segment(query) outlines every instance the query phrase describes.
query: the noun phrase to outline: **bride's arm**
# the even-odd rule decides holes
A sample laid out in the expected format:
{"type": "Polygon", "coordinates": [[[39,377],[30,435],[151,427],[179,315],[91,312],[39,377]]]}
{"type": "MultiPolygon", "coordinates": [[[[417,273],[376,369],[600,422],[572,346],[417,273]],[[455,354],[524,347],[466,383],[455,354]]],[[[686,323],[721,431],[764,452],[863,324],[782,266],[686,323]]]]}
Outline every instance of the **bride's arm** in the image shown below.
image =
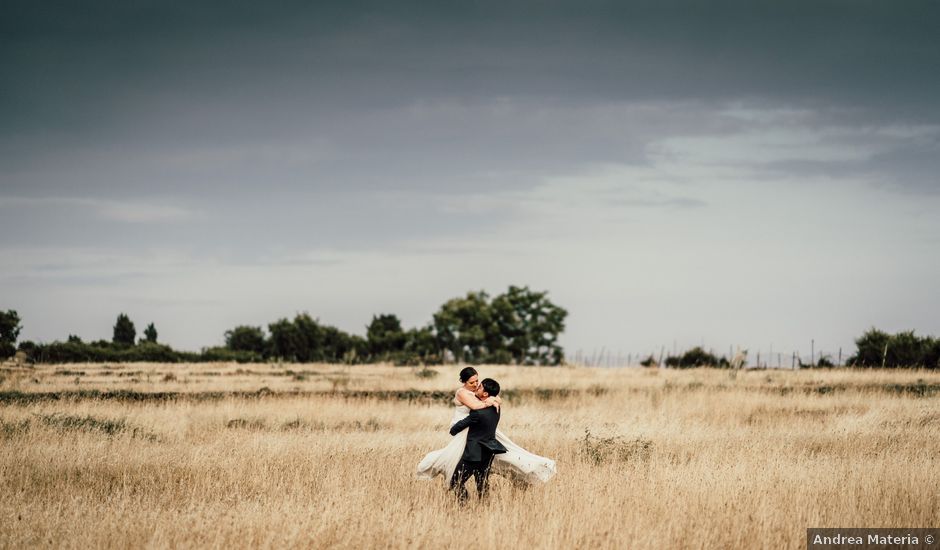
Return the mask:
{"type": "Polygon", "coordinates": [[[457,392],[457,397],[458,401],[472,410],[478,410],[495,405],[488,400],[486,401],[480,401],[471,391],[464,389],[462,389],[457,392]]]}

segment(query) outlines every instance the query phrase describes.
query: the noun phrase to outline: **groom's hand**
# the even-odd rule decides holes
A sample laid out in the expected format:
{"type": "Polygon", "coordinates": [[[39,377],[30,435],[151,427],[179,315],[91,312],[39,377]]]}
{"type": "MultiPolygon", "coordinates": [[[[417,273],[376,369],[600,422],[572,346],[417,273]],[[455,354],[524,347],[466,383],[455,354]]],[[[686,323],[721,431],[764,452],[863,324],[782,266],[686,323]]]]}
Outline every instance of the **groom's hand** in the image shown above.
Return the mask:
{"type": "Polygon", "coordinates": [[[461,431],[469,427],[470,425],[478,420],[476,413],[478,411],[471,411],[471,413],[465,418],[459,421],[453,425],[450,429],[450,434],[454,436],[461,431]]]}

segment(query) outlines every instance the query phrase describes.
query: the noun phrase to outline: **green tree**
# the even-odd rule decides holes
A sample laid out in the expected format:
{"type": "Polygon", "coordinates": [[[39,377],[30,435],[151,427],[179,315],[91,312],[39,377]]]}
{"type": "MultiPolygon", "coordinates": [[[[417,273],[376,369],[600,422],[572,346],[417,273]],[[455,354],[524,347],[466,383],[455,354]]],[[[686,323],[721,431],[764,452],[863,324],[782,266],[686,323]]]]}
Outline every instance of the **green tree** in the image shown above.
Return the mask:
{"type": "Polygon", "coordinates": [[[927,339],[916,336],[913,330],[898,333],[890,337],[886,359],[886,366],[897,367],[918,367],[923,365],[925,356],[930,343],[927,339]]]}
{"type": "Polygon", "coordinates": [[[155,327],[154,323],[150,322],[144,331],[145,341],[149,343],[157,343],[158,332],[155,327]]]}
{"type": "Polygon", "coordinates": [[[402,351],[405,344],[405,334],[402,329],[401,322],[395,314],[382,314],[377,316],[373,315],[372,320],[368,326],[366,336],[372,358],[382,360],[387,359],[392,354],[402,351]]]}
{"type": "Polygon", "coordinates": [[[268,325],[268,329],[270,334],[269,347],[269,354],[274,357],[289,361],[298,361],[300,356],[306,354],[303,338],[297,326],[286,318],[281,319],[268,325]]]}
{"type": "Polygon", "coordinates": [[[296,314],[293,321],[282,319],[274,323],[269,324],[269,331],[271,335],[269,348],[271,356],[290,361],[305,362],[325,360],[324,346],[326,334],[319,322],[306,313],[296,314]]]}
{"type": "Polygon", "coordinates": [[[940,368],[940,338],[928,337],[925,347],[923,362],[925,367],[930,368],[940,368]]]}
{"type": "Polygon", "coordinates": [[[567,311],[551,302],[547,297],[547,292],[535,292],[526,287],[510,286],[507,292],[494,298],[490,307],[492,316],[496,329],[487,344],[491,354],[498,355],[501,350],[507,350],[514,363],[532,365],[557,365],[562,363],[564,358],[563,348],[558,344],[558,337],[564,330],[567,311]]]}
{"type": "Polygon", "coordinates": [[[301,338],[300,342],[301,344],[298,350],[298,361],[303,362],[323,361],[325,357],[323,346],[325,338],[325,333],[318,320],[313,318],[306,312],[295,316],[294,323],[301,338]]]}
{"type": "Polygon", "coordinates": [[[443,304],[438,312],[433,315],[433,322],[439,347],[450,352],[458,363],[464,362],[478,364],[486,361],[489,355],[488,343],[498,339],[498,328],[494,322],[488,296],[484,291],[470,292],[463,298],[454,298],[443,304]]]}
{"type": "Polygon", "coordinates": [[[116,323],[113,329],[113,343],[119,345],[133,346],[136,338],[136,330],[133,323],[126,314],[122,313],[117,317],[116,323]]]}
{"type": "Polygon", "coordinates": [[[0,311],[0,358],[7,358],[13,356],[16,351],[16,342],[22,328],[18,314],[15,310],[7,310],[6,312],[0,311]]]}
{"type": "Polygon", "coordinates": [[[884,332],[873,327],[855,340],[857,348],[856,354],[849,359],[848,363],[855,366],[870,367],[880,367],[883,363],[885,351],[891,337],[888,333],[884,332]]]}
{"type": "Polygon", "coordinates": [[[265,352],[266,344],[265,336],[261,327],[249,326],[242,325],[230,330],[226,331],[224,335],[226,348],[233,351],[240,351],[253,352],[260,355],[265,352]]]}
{"type": "Polygon", "coordinates": [[[848,359],[847,364],[852,366],[873,367],[879,367],[884,366],[889,368],[918,367],[937,368],[940,364],[940,345],[937,340],[929,336],[923,337],[918,336],[912,331],[902,331],[894,335],[872,328],[856,340],[857,349],[856,354],[848,359]]]}
{"type": "Polygon", "coordinates": [[[403,361],[407,363],[420,364],[439,364],[441,360],[440,350],[431,325],[426,327],[409,329],[404,335],[405,342],[403,352],[403,361]]]}
{"type": "Polygon", "coordinates": [[[333,326],[327,325],[322,325],[320,333],[321,337],[321,350],[320,354],[323,360],[330,362],[343,362],[352,363],[357,361],[357,358],[364,358],[368,355],[366,342],[362,337],[351,335],[333,326]]]}

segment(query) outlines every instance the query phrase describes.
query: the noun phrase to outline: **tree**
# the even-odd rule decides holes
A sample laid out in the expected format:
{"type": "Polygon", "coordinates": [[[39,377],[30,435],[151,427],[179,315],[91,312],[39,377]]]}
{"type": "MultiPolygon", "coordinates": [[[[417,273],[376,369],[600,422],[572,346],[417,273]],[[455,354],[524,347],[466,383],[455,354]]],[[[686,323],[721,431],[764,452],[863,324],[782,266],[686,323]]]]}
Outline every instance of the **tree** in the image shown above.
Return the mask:
{"type": "Polygon", "coordinates": [[[356,363],[360,358],[366,358],[368,354],[368,345],[366,340],[359,336],[349,334],[335,327],[324,324],[321,328],[321,355],[323,360],[330,362],[356,363]]]}
{"type": "Polygon", "coordinates": [[[374,315],[371,322],[367,327],[367,339],[369,346],[369,350],[375,360],[377,358],[387,359],[389,355],[403,350],[405,343],[405,334],[402,329],[400,321],[395,314],[382,314],[377,316],[374,315]]]}
{"type": "Polygon", "coordinates": [[[293,321],[282,319],[268,326],[271,337],[269,346],[270,355],[289,361],[306,362],[323,360],[325,358],[323,345],[326,336],[322,326],[307,313],[296,314],[293,321]]]}
{"type": "Polygon", "coordinates": [[[241,325],[227,331],[224,334],[226,346],[229,350],[236,351],[254,352],[260,355],[265,352],[266,343],[265,336],[261,327],[241,325]]]}
{"type": "Polygon", "coordinates": [[[16,351],[16,342],[19,334],[22,328],[18,314],[15,310],[7,310],[6,312],[0,311],[0,358],[7,358],[13,356],[16,351]]]}
{"type": "Polygon", "coordinates": [[[557,365],[564,361],[564,351],[557,341],[558,337],[563,330],[567,311],[553,304],[547,297],[547,292],[535,292],[526,287],[510,286],[507,292],[494,298],[490,307],[496,328],[495,337],[488,342],[490,353],[496,355],[503,349],[507,350],[513,361],[518,364],[557,365]]]}
{"type": "Polygon", "coordinates": [[[410,363],[437,364],[441,363],[441,358],[437,340],[434,334],[432,325],[427,327],[410,329],[404,333],[405,341],[403,351],[403,361],[410,363]]]}
{"type": "Polygon", "coordinates": [[[285,318],[281,319],[268,325],[270,336],[269,345],[270,355],[288,361],[295,361],[299,360],[299,356],[306,353],[303,342],[303,338],[295,324],[285,318]]]}
{"type": "Polygon", "coordinates": [[[145,341],[149,343],[157,343],[158,334],[153,322],[151,322],[144,331],[145,341]]]}
{"type": "Polygon", "coordinates": [[[464,362],[477,364],[485,361],[489,355],[488,341],[492,343],[498,336],[498,329],[494,322],[486,292],[470,292],[463,298],[454,298],[443,304],[438,312],[433,315],[433,322],[439,347],[450,351],[458,363],[464,362]]]}
{"type": "Polygon", "coordinates": [[[915,335],[913,330],[896,333],[890,338],[886,360],[886,366],[899,367],[919,367],[923,365],[925,356],[930,343],[929,339],[921,338],[915,335]]]}
{"type": "Polygon", "coordinates": [[[294,324],[297,328],[301,339],[298,351],[298,361],[305,362],[321,361],[325,359],[323,345],[325,338],[324,332],[317,319],[313,319],[307,312],[296,315],[294,319],[294,324]]]}
{"type": "Polygon", "coordinates": [[[136,335],[136,330],[133,323],[126,314],[122,313],[117,317],[116,323],[113,329],[113,343],[119,345],[123,345],[134,346],[136,335]]]}
{"type": "Polygon", "coordinates": [[[873,367],[879,367],[884,366],[890,368],[918,367],[937,368],[940,364],[940,345],[937,340],[929,336],[923,337],[918,336],[912,331],[903,331],[893,335],[873,328],[856,340],[857,349],[856,354],[848,359],[847,364],[852,366],[873,367]]]}
{"type": "Polygon", "coordinates": [[[925,368],[940,368],[940,338],[928,337],[925,345],[925,349],[923,361],[925,368]]]}
{"type": "Polygon", "coordinates": [[[860,337],[856,339],[857,353],[849,360],[849,364],[867,367],[881,367],[886,358],[885,351],[891,337],[888,333],[879,330],[875,328],[872,328],[860,337]]]}

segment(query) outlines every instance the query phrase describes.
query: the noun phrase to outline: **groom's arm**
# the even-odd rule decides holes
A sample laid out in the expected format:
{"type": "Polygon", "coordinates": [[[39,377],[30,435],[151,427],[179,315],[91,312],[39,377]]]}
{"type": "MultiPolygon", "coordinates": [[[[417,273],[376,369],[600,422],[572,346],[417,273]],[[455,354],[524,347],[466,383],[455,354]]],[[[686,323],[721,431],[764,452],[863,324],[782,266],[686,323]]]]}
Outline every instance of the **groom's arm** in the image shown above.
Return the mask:
{"type": "Polygon", "coordinates": [[[468,416],[454,424],[450,429],[450,434],[454,436],[461,431],[467,428],[474,423],[478,422],[478,415],[476,410],[472,410],[468,416]]]}

